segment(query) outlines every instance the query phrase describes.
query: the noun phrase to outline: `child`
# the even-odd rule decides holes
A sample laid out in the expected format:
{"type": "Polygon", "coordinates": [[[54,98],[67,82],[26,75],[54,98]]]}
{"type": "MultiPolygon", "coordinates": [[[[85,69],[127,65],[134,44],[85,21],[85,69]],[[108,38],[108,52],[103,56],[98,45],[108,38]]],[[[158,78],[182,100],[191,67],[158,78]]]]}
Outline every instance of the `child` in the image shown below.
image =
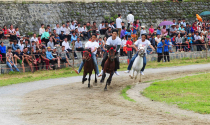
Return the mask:
{"type": "Polygon", "coordinates": [[[173,45],[171,41],[171,39],[169,39],[169,52],[172,53],[173,53],[173,48],[172,50],[173,45]]]}
{"type": "Polygon", "coordinates": [[[188,42],[188,47],[189,45],[191,46],[187,48],[190,48],[191,51],[193,51],[193,44],[192,40],[193,40],[191,36],[193,35],[190,33],[189,34],[187,38],[188,42]]]}
{"type": "Polygon", "coordinates": [[[13,70],[12,65],[16,70],[16,71],[20,72],[16,65],[14,64],[14,60],[12,52],[12,48],[10,47],[8,47],[8,52],[6,54],[6,63],[8,67],[9,67],[11,72],[13,72],[13,70]]]}
{"type": "Polygon", "coordinates": [[[126,43],[127,49],[127,57],[128,55],[127,63],[129,64],[130,61],[132,57],[132,49],[133,45],[131,44],[133,44],[131,40],[131,36],[129,34],[128,39],[126,43]]]}
{"type": "Polygon", "coordinates": [[[56,40],[55,45],[58,45],[56,44],[60,45],[60,38],[58,34],[57,33],[55,38],[56,40]]]}
{"type": "Polygon", "coordinates": [[[160,42],[158,43],[157,47],[158,61],[159,63],[163,57],[162,51],[163,49],[163,43],[165,40],[165,38],[162,38],[160,42]]]}

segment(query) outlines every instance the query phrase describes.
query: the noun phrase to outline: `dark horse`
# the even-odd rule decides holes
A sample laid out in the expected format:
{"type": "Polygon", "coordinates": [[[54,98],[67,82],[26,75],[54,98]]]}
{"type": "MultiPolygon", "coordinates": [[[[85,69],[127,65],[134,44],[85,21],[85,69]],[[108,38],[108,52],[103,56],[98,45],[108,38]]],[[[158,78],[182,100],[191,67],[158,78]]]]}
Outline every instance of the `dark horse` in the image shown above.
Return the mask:
{"type": "Polygon", "coordinates": [[[90,82],[93,69],[95,72],[95,83],[97,83],[96,72],[92,57],[91,56],[91,51],[90,50],[86,50],[84,51],[83,52],[83,57],[84,65],[84,69],[82,83],[85,84],[83,83],[87,80],[86,76],[89,72],[88,86],[90,89],[90,82]]]}
{"type": "Polygon", "coordinates": [[[115,53],[116,53],[114,49],[114,47],[109,47],[111,48],[107,51],[108,55],[108,58],[105,63],[104,66],[102,77],[101,81],[99,82],[103,83],[106,76],[106,73],[109,73],[110,75],[108,79],[107,80],[104,90],[107,90],[107,85],[110,85],[112,79],[113,73],[114,75],[115,65],[115,53]]]}

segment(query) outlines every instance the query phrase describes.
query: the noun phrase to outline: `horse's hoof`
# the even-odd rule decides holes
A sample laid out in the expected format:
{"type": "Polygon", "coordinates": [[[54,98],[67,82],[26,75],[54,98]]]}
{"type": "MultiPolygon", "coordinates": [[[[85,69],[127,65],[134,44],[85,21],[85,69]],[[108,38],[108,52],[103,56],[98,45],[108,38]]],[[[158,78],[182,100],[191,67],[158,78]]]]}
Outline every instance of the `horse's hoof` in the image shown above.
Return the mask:
{"type": "Polygon", "coordinates": [[[107,85],[110,85],[111,82],[107,82],[107,85]]]}
{"type": "Polygon", "coordinates": [[[107,88],[104,88],[104,91],[107,91],[107,88]]]}
{"type": "Polygon", "coordinates": [[[104,81],[100,81],[100,83],[104,83],[104,81]]]}
{"type": "Polygon", "coordinates": [[[88,84],[88,88],[90,88],[90,84],[88,84]]]}
{"type": "Polygon", "coordinates": [[[130,75],[128,76],[132,79],[134,78],[130,75]]]}

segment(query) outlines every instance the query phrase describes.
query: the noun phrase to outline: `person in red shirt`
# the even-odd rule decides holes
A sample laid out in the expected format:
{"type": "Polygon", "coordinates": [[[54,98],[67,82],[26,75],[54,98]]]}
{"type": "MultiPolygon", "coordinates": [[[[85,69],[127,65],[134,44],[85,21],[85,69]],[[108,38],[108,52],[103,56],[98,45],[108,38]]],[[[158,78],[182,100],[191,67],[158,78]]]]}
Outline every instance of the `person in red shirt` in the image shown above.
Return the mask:
{"type": "Polygon", "coordinates": [[[131,36],[129,34],[128,39],[126,43],[127,49],[127,55],[128,57],[127,62],[129,65],[130,60],[132,57],[132,51],[133,43],[131,39],[131,36]]]}

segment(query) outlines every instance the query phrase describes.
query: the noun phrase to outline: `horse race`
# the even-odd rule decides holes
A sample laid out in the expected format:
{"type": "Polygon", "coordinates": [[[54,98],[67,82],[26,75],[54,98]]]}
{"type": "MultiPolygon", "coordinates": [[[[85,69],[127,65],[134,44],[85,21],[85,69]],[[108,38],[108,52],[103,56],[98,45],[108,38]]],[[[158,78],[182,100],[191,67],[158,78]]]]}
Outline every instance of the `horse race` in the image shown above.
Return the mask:
{"type": "Polygon", "coordinates": [[[210,0],[147,0],[127,1],[115,0],[103,1],[99,0],[89,1],[73,1],[69,0],[63,1],[45,0],[27,1],[1,0],[0,23],[0,125],[142,125],[206,125],[210,124],[210,76],[210,0]]]}

